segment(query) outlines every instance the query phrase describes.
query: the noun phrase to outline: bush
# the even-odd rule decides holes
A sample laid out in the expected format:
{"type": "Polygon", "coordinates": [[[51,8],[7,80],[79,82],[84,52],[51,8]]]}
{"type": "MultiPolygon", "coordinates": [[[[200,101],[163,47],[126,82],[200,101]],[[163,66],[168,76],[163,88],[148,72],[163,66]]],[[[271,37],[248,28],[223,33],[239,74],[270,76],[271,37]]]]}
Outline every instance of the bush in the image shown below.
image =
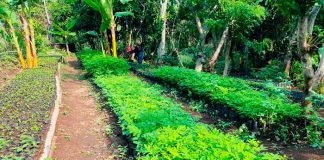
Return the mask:
{"type": "Polygon", "coordinates": [[[251,140],[246,143],[241,140],[237,137],[227,134],[223,134],[213,127],[200,123],[178,105],[173,102],[172,99],[161,96],[162,89],[156,86],[152,86],[134,77],[126,76],[112,76],[108,77],[99,77],[95,79],[95,83],[101,88],[103,92],[108,98],[108,102],[118,116],[124,135],[130,137],[133,143],[137,145],[136,150],[140,159],[284,159],[284,157],[266,153],[261,153],[263,149],[256,140],[251,140]]]}
{"type": "Polygon", "coordinates": [[[101,52],[93,51],[83,51],[85,52],[81,52],[79,56],[83,64],[85,69],[87,70],[90,75],[98,76],[111,75],[120,75],[127,74],[129,71],[130,67],[126,61],[122,59],[115,58],[108,56],[103,56],[101,52]]]}
{"type": "Polygon", "coordinates": [[[283,71],[283,67],[284,68],[281,62],[275,60],[273,61],[265,67],[260,70],[262,71],[256,72],[252,72],[252,76],[258,79],[265,80],[273,80],[279,82],[281,82],[288,77],[286,75],[283,71]]]}
{"type": "Polygon", "coordinates": [[[162,68],[155,69],[151,71],[151,75],[169,84],[174,85],[180,89],[204,98],[209,101],[216,103],[220,103],[235,110],[244,117],[247,117],[251,119],[258,120],[262,123],[267,124],[277,123],[286,118],[300,118],[302,115],[302,110],[299,105],[290,103],[287,98],[282,98],[276,95],[269,94],[266,92],[262,92],[255,90],[242,80],[226,77],[222,77],[207,73],[199,73],[192,70],[173,67],[160,67],[162,68]]]}

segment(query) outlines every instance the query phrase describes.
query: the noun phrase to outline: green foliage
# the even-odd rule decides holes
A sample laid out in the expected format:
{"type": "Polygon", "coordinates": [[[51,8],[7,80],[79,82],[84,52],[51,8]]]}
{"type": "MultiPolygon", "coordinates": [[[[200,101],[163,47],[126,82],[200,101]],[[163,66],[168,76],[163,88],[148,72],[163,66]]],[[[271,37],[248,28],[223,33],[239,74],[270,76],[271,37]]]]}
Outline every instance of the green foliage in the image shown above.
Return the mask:
{"type": "Polygon", "coordinates": [[[276,60],[273,60],[272,62],[265,67],[260,70],[262,71],[254,72],[252,73],[253,77],[258,78],[256,79],[267,80],[273,80],[279,82],[281,82],[287,78],[286,74],[284,72],[283,68],[284,68],[281,62],[276,60]]]}
{"type": "MultiPolygon", "coordinates": [[[[27,159],[32,157],[36,150],[40,141],[40,138],[45,127],[49,120],[50,110],[53,100],[55,87],[54,84],[54,75],[56,68],[57,59],[55,58],[47,59],[52,65],[36,69],[24,70],[14,78],[5,87],[0,90],[0,144],[0,159],[27,159]]],[[[42,58],[40,58],[40,62],[42,62],[42,58]]]]}
{"type": "Polygon", "coordinates": [[[129,71],[130,67],[126,61],[122,59],[119,59],[108,56],[102,55],[102,52],[96,51],[86,50],[79,53],[79,56],[85,68],[91,76],[92,75],[96,76],[113,75],[120,75],[127,74],[129,71]]]}
{"type": "Polygon", "coordinates": [[[226,78],[206,73],[198,73],[193,70],[170,67],[160,67],[162,68],[155,69],[151,71],[151,75],[177,87],[181,90],[186,91],[200,97],[202,97],[209,101],[220,103],[235,110],[243,116],[259,121],[264,124],[270,124],[277,123],[288,118],[300,118],[302,114],[302,108],[297,104],[292,104],[285,98],[281,98],[277,96],[255,90],[248,85],[242,80],[231,78],[226,78]]]}
{"type": "Polygon", "coordinates": [[[292,63],[291,72],[292,80],[296,86],[300,87],[301,88],[302,88],[304,80],[304,74],[302,66],[303,65],[299,62],[301,61],[295,61],[292,63]]]}
{"type": "Polygon", "coordinates": [[[307,140],[310,144],[313,147],[322,148],[324,145],[323,134],[324,120],[315,109],[311,108],[307,108],[307,112],[311,114],[306,115],[306,119],[307,119],[309,123],[306,127],[307,135],[307,140]]]}
{"type": "Polygon", "coordinates": [[[18,68],[19,66],[19,61],[17,56],[13,54],[17,54],[15,53],[11,53],[9,54],[3,53],[1,54],[0,55],[0,72],[3,69],[7,69],[18,68]]]}
{"type": "Polygon", "coordinates": [[[161,96],[162,90],[156,87],[143,82],[138,78],[127,76],[111,76],[109,77],[100,77],[95,79],[95,83],[102,89],[104,94],[108,97],[108,102],[118,116],[124,134],[132,139],[133,143],[137,145],[136,150],[140,159],[284,159],[284,157],[266,153],[261,153],[262,149],[256,141],[252,140],[246,143],[234,136],[228,134],[224,134],[209,126],[199,123],[189,114],[183,110],[169,98],[161,96]]]}

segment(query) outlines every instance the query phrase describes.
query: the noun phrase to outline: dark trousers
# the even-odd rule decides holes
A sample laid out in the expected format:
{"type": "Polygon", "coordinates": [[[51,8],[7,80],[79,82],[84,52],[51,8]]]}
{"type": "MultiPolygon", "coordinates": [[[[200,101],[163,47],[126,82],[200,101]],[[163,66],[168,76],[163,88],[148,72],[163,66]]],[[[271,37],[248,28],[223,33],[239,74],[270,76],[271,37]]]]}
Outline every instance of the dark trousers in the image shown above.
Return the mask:
{"type": "Polygon", "coordinates": [[[139,52],[139,53],[137,57],[138,64],[142,64],[144,56],[144,51],[143,51],[139,52]]]}

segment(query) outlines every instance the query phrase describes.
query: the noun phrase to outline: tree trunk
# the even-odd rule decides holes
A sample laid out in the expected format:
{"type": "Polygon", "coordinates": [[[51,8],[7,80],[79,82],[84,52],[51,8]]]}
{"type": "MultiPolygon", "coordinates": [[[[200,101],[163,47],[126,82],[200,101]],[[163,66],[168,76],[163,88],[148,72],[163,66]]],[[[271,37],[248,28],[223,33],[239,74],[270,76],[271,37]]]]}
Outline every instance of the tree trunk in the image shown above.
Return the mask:
{"type": "Polygon", "coordinates": [[[117,45],[115,31],[115,26],[114,22],[111,26],[111,30],[112,42],[112,46],[113,54],[112,54],[114,58],[117,58],[117,45]]]}
{"type": "Polygon", "coordinates": [[[304,73],[304,93],[306,97],[310,96],[312,88],[312,84],[314,76],[314,71],[312,67],[313,61],[312,63],[312,58],[309,52],[310,52],[310,48],[308,42],[307,44],[308,28],[308,18],[307,14],[299,18],[298,27],[299,32],[298,41],[298,49],[299,53],[301,56],[301,61],[304,73]]]}
{"type": "MultiPolygon", "coordinates": [[[[48,10],[46,2],[46,0],[43,0],[43,3],[46,16],[47,24],[47,29],[50,30],[51,30],[52,26],[49,13],[48,10]]],[[[51,35],[52,34],[48,33],[48,38],[50,42],[51,40],[51,35]]]]}
{"type": "Polygon", "coordinates": [[[223,33],[222,37],[215,52],[213,56],[209,62],[209,67],[212,71],[213,66],[214,67],[220,52],[224,44],[224,43],[228,37],[229,29],[229,27],[227,26],[223,33]]]}
{"type": "Polygon", "coordinates": [[[158,51],[158,63],[161,64],[163,63],[163,58],[165,54],[166,37],[166,30],[167,14],[167,6],[168,0],[164,0],[164,2],[161,2],[161,8],[160,15],[163,22],[161,37],[161,40],[158,51]]]}
{"type": "Polygon", "coordinates": [[[196,14],[195,18],[197,26],[197,27],[199,34],[200,40],[201,44],[200,42],[200,46],[203,52],[204,49],[205,43],[206,34],[205,32],[206,32],[203,27],[200,19],[197,14],[196,14]]]}
{"type": "Polygon", "coordinates": [[[169,32],[170,37],[170,41],[173,49],[171,50],[175,51],[179,64],[181,67],[185,67],[184,66],[181,60],[179,51],[178,50],[175,45],[174,34],[173,30],[171,34],[169,32]]]}
{"type": "Polygon", "coordinates": [[[107,54],[110,55],[111,55],[111,50],[110,43],[107,31],[106,29],[104,35],[106,40],[107,46],[107,54]]]}
{"type": "Polygon", "coordinates": [[[233,39],[229,38],[227,44],[227,48],[225,52],[225,65],[224,67],[223,76],[227,76],[228,74],[229,65],[230,61],[230,52],[232,52],[232,40],[233,39]]]}
{"type": "Polygon", "coordinates": [[[323,87],[324,83],[324,53],[320,53],[321,55],[321,57],[319,65],[315,73],[313,82],[312,87],[313,88],[317,90],[321,93],[323,93],[323,89],[320,87],[323,87]]]}
{"type": "Polygon", "coordinates": [[[10,20],[8,20],[8,25],[9,23],[11,33],[14,41],[15,46],[17,50],[18,55],[20,62],[21,66],[23,69],[26,68],[26,63],[25,61],[20,47],[19,44],[15,31],[14,26],[13,28],[12,21],[10,20]]]}
{"type": "Polygon", "coordinates": [[[290,74],[291,65],[292,57],[292,46],[290,46],[292,45],[288,46],[287,54],[286,54],[284,62],[285,64],[285,73],[288,77],[290,74]]]}
{"type": "Polygon", "coordinates": [[[216,42],[217,44],[217,39],[216,32],[214,31],[210,32],[212,33],[213,45],[214,48],[218,47],[217,46],[216,42]]]}
{"type": "Polygon", "coordinates": [[[101,32],[100,37],[98,37],[100,41],[101,51],[102,49],[102,53],[105,57],[105,54],[106,56],[105,51],[103,43],[103,39],[102,34],[101,32]]]}
{"type": "Polygon", "coordinates": [[[203,68],[203,63],[205,62],[205,58],[204,55],[200,54],[196,62],[196,65],[195,70],[198,72],[202,72],[203,68]]]}
{"type": "Polygon", "coordinates": [[[38,66],[38,62],[37,51],[35,38],[34,27],[33,28],[34,23],[32,19],[30,18],[29,22],[29,26],[31,37],[31,45],[33,60],[33,66],[34,68],[38,66]]]}
{"type": "Polygon", "coordinates": [[[70,57],[70,53],[68,41],[68,37],[66,36],[65,35],[66,44],[65,42],[66,48],[66,50],[69,57],[70,57]]]}
{"type": "Polygon", "coordinates": [[[129,47],[130,46],[132,45],[132,39],[133,31],[131,30],[129,34],[128,41],[127,43],[129,47]]]}
{"type": "Polygon", "coordinates": [[[23,33],[25,44],[26,53],[27,65],[28,68],[33,68],[33,59],[31,51],[31,47],[30,36],[28,25],[28,23],[26,19],[21,14],[20,18],[23,24],[23,33]]]}
{"type": "Polygon", "coordinates": [[[308,21],[307,31],[309,35],[312,35],[315,22],[317,16],[321,8],[321,5],[314,5],[311,10],[309,14],[308,21]]]}

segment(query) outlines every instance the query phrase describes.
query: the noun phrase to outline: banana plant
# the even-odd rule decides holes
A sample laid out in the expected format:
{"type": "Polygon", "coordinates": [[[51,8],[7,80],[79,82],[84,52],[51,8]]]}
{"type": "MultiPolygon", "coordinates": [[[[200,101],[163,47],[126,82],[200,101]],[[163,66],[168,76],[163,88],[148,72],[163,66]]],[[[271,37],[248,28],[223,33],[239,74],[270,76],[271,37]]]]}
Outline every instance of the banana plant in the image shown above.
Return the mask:
{"type": "Polygon", "coordinates": [[[13,23],[14,22],[16,18],[14,13],[9,9],[9,7],[4,4],[0,4],[0,20],[7,22],[10,28],[10,32],[16,49],[18,54],[19,59],[21,66],[23,69],[26,68],[26,63],[22,53],[22,51],[17,38],[15,29],[13,23]]]}
{"type": "Polygon", "coordinates": [[[25,42],[26,52],[27,62],[27,66],[30,68],[34,68],[38,66],[38,62],[37,51],[35,35],[34,22],[33,18],[31,14],[30,6],[31,4],[35,4],[36,1],[32,0],[8,0],[10,1],[12,6],[17,8],[17,9],[21,8],[21,12],[19,14],[20,19],[23,25],[23,33],[25,42]]]}
{"type": "MultiPolygon", "coordinates": [[[[115,30],[116,25],[115,24],[115,16],[113,13],[113,4],[114,0],[84,0],[84,2],[94,10],[99,12],[101,15],[102,19],[100,27],[100,32],[102,33],[107,29],[110,27],[112,38],[112,43],[113,57],[117,58],[117,46],[115,30]]],[[[118,12],[117,11],[116,16],[123,16],[134,15],[130,12],[118,12]]],[[[120,0],[123,4],[127,3],[132,0],[120,0]]]]}
{"type": "Polygon", "coordinates": [[[68,44],[69,40],[70,37],[72,36],[76,36],[76,33],[74,32],[69,31],[76,25],[77,21],[77,19],[75,19],[71,21],[65,26],[64,27],[64,28],[61,27],[56,24],[53,25],[54,29],[55,29],[54,31],[50,31],[51,34],[61,36],[64,38],[66,47],[66,50],[68,54],[68,56],[70,56],[70,52],[68,44]]]}
{"type": "Polygon", "coordinates": [[[105,52],[104,46],[103,43],[102,36],[97,33],[97,32],[93,30],[94,31],[89,31],[85,33],[87,34],[97,38],[100,42],[101,49],[104,56],[106,55],[105,52]]]}

